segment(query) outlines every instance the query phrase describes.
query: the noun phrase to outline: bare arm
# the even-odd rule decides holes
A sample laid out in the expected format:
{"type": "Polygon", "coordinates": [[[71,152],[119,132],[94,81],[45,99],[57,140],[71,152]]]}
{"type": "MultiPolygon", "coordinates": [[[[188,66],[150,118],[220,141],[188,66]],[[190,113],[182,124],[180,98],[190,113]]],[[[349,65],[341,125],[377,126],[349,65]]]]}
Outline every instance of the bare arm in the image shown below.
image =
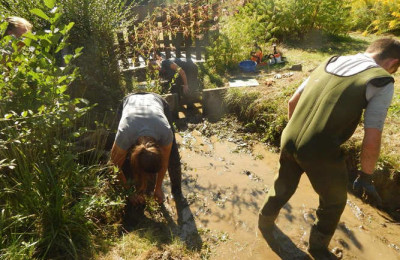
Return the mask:
{"type": "Polygon", "coordinates": [[[120,170],[118,174],[118,177],[121,182],[122,186],[126,188],[129,188],[126,178],[121,169],[125,161],[127,153],[127,151],[121,148],[114,142],[111,152],[111,162],[119,168],[120,170]]]}
{"type": "Polygon", "coordinates": [[[184,85],[183,86],[183,90],[184,94],[188,94],[188,90],[189,91],[187,79],[185,71],[175,63],[171,63],[170,67],[175,71],[177,71],[182,79],[184,85]]]}
{"type": "Polygon", "coordinates": [[[290,99],[288,103],[288,117],[290,121],[290,117],[291,118],[296,107],[302,93],[305,87],[309,80],[309,76],[297,89],[290,99]]]}
{"type": "Polygon", "coordinates": [[[302,93],[303,92],[296,91],[290,99],[288,103],[288,118],[290,119],[295,109],[302,93]]]}
{"type": "Polygon", "coordinates": [[[364,137],[362,145],[361,158],[361,169],[364,173],[368,174],[372,174],[374,172],[375,166],[376,163],[379,157],[380,148],[381,142],[381,137],[382,133],[379,129],[371,128],[366,128],[365,130],[364,137]]]}
{"type": "Polygon", "coordinates": [[[160,170],[157,175],[156,183],[154,191],[154,194],[159,203],[161,203],[163,199],[163,195],[161,187],[162,187],[163,180],[168,167],[171,150],[172,146],[172,141],[171,143],[165,146],[160,146],[161,150],[162,162],[161,160],[162,165],[160,170]]]}

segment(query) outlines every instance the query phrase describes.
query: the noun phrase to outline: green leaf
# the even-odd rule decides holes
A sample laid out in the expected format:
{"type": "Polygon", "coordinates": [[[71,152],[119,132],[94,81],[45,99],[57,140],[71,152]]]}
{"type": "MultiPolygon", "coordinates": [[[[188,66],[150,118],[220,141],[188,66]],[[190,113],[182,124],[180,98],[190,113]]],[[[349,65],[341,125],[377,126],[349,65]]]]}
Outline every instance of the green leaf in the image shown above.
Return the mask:
{"type": "Polygon", "coordinates": [[[62,16],[60,13],[56,13],[52,19],[51,17],[51,23],[53,24],[57,24],[58,20],[59,21],[62,16]]]}
{"type": "Polygon", "coordinates": [[[75,49],[75,54],[78,54],[82,51],[83,47],[80,47],[75,49]]]}
{"type": "Polygon", "coordinates": [[[45,111],[46,107],[43,105],[39,107],[38,110],[39,114],[41,114],[45,111]]]}
{"type": "Polygon", "coordinates": [[[30,11],[31,13],[36,15],[43,19],[47,20],[48,21],[51,19],[40,9],[34,8],[36,9],[31,9],[30,11]]]}
{"type": "Polygon", "coordinates": [[[57,83],[60,84],[68,78],[67,76],[62,76],[58,79],[57,83]]]}
{"type": "Polygon", "coordinates": [[[50,9],[54,8],[55,4],[56,1],[54,0],[44,0],[45,5],[50,9]]]}
{"type": "Polygon", "coordinates": [[[64,59],[65,64],[69,64],[73,56],[73,55],[68,54],[70,55],[66,55],[65,54],[64,59]]]}
{"type": "Polygon", "coordinates": [[[37,39],[37,38],[32,32],[28,32],[24,34],[24,38],[28,38],[36,41],[37,39]]]}
{"type": "Polygon", "coordinates": [[[10,119],[13,115],[9,113],[10,114],[5,114],[4,117],[6,119],[10,119]]]}
{"type": "Polygon", "coordinates": [[[22,117],[26,117],[28,115],[28,111],[23,111],[21,114],[22,117]]]}
{"type": "Polygon", "coordinates": [[[57,88],[57,94],[61,94],[65,92],[67,89],[67,85],[63,85],[57,88]]]}

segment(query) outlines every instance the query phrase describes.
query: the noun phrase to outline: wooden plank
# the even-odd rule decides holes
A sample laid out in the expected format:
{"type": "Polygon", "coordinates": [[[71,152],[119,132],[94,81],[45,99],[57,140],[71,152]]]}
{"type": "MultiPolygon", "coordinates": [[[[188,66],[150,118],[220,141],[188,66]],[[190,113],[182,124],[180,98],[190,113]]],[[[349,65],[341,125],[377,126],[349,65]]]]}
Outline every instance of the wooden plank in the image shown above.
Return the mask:
{"type": "Polygon", "coordinates": [[[190,36],[186,36],[185,39],[185,49],[186,59],[191,59],[191,52],[192,42],[192,38],[190,36]]]}
{"type": "Polygon", "coordinates": [[[181,56],[181,48],[183,40],[183,34],[182,32],[178,32],[176,35],[176,37],[174,43],[176,58],[181,58],[182,54],[181,56]]]}
{"type": "Polygon", "coordinates": [[[201,44],[202,42],[199,36],[196,36],[195,41],[195,46],[196,60],[201,60],[202,58],[202,48],[201,44]]]}
{"type": "Polygon", "coordinates": [[[119,60],[121,60],[123,68],[127,68],[128,66],[128,62],[126,58],[126,46],[124,40],[124,35],[122,31],[121,32],[117,32],[117,39],[119,50],[119,60]]]}
{"type": "Polygon", "coordinates": [[[167,32],[163,32],[164,42],[164,47],[166,55],[166,59],[172,58],[171,57],[171,41],[170,36],[167,32]]]}

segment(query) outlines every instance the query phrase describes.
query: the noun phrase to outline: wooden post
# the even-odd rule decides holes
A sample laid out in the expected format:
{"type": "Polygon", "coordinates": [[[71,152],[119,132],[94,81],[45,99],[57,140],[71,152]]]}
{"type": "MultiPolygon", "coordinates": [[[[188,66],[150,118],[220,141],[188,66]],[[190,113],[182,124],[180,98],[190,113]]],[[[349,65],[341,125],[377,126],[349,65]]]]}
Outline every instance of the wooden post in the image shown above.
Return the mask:
{"type": "Polygon", "coordinates": [[[169,33],[165,32],[163,32],[164,43],[164,47],[166,55],[166,59],[170,59],[171,57],[171,42],[169,33]]]}
{"type": "Polygon", "coordinates": [[[126,56],[126,46],[124,40],[124,33],[122,32],[117,32],[117,40],[119,48],[119,58],[122,62],[122,66],[124,69],[128,67],[128,62],[126,56]]]}
{"type": "MultiPolygon", "coordinates": [[[[207,29],[204,33],[202,41],[203,42],[203,46],[208,46],[209,42],[209,32],[207,29]]],[[[205,60],[209,59],[208,58],[208,54],[206,50],[205,52],[205,60]]]]}
{"type": "Polygon", "coordinates": [[[196,36],[195,41],[195,48],[196,56],[196,60],[200,60],[202,59],[201,54],[202,51],[201,40],[199,36],[196,36]]]}
{"type": "Polygon", "coordinates": [[[178,32],[176,35],[176,37],[174,42],[175,48],[176,58],[181,58],[181,49],[183,38],[183,34],[182,32],[178,32]]]}
{"type": "Polygon", "coordinates": [[[190,36],[190,35],[185,37],[185,48],[186,56],[186,60],[191,59],[191,54],[192,40],[190,36]]]}

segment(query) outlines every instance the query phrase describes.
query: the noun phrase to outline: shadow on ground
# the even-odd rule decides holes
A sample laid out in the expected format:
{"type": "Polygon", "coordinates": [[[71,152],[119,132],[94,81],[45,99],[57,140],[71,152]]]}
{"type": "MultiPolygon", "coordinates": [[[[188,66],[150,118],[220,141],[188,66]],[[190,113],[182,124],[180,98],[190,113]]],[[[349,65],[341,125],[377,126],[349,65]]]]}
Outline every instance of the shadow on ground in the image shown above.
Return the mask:
{"type": "Polygon", "coordinates": [[[177,237],[186,245],[188,249],[195,251],[200,251],[202,248],[202,240],[198,232],[194,218],[189,205],[183,197],[175,203],[178,215],[177,224],[171,214],[171,212],[164,204],[157,210],[150,213],[146,210],[144,205],[134,206],[128,203],[125,209],[125,213],[123,221],[123,230],[126,232],[137,232],[140,236],[150,240],[150,242],[155,244],[160,249],[162,245],[171,244],[177,237]]]}
{"type": "Polygon", "coordinates": [[[331,55],[340,55],[357,52],[364,52],[369,44],[369,42],[365,40],[359,39],[349,36],[334,36],[328,35],[318,31],[313,31],[306,35],[303,40],[299,41],[289,41],[285,44],[289,47],[298,49],[302,49],[309,52],[318,52],[327,53],[331,55]]]}
{"type": "Polygon", "coordinates": [[[263,237],[266,241],[270,247],[281,259],[286,260],[302,259],[307,260],[313,259],[306,253],[301,250],[293,243],[291,239],[287,236],[274,224],[274,228],[268,232],[264,231],[260,231],[263,237]]]}

